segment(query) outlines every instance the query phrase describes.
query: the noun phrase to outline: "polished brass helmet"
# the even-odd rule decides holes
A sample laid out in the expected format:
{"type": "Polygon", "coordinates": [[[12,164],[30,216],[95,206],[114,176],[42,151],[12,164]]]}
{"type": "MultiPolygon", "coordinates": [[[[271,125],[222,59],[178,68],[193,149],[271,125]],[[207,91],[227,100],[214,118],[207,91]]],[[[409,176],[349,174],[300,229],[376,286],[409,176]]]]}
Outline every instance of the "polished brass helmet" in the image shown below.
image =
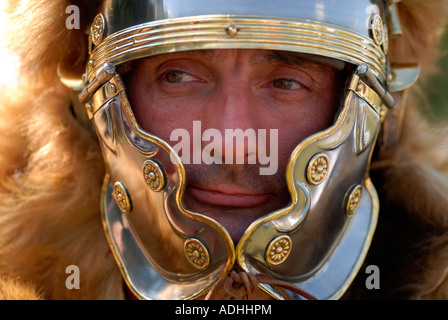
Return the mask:
{"type": "MultiPolygon", "coordinates": [[[[102,197],[102,209],[104,228],[115,258],[129,287],[137,297],[144,299],[199,299],[236,266],[251,274],[264,274],[290,283],[320,299],[335,299],[341,297],[353,280],[365,258],[376,226],[379,208],[378,197],[369,177],[369,164],[380,133],[384,131],[382,143],[393,143],[399,116],[388,118],[390,113],[401,114],[391,92],[400,92],[414,81],[418,73],[418,68],[399,69],[389,63],[387,55],[389,36],[398,36],[400,31],[395,3],[378,0],[303,1],[267,0],[141,0],[105,0],[89,29],[89,59],[83,79],[84,87],[78,98],[84,105],[97,133],[107,168],[102,197]],[[286,179],[291,198],[290,204],[253,222],[235,247],[226,229],[215,220],[186,208],[182,201],[186,178],[182,162],[167,142],[143,130],[134,117],[120,73],[133,60],[158,54],[190,50],[230,48],[282,50],[301,53],[318,59],[338,61],[351,70],[337,118],[332,126],[303,140],[291,154],[286,173],[286,179]]],[[[276,298],[282,298],[269,284],[259,284],[264,291],[276,298]]],[[[291,291],[295,299],[302,298],[291,291]]]]}

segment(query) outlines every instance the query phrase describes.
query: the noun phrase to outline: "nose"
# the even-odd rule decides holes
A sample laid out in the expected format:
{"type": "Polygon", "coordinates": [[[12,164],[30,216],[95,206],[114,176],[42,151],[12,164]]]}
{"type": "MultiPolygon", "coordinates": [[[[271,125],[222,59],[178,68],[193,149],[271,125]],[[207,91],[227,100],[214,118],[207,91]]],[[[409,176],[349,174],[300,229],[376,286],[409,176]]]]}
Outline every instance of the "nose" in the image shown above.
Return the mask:
{"type": "MultiPolygon", "coordinates": [[[[253,164],[256,162],[257,148],[257,132],[258,126],[256,114],[257,104],[257,100],[253,91],[249,85],[243,81],[227,81],[221,84],[219,89],[210,105],[207,109],[207,113],[203,124],[203,128],[212,128],[221,134],[213,137],[221,141],[213,141],[215,146],[219,146],[210,151],[214,153],[212,157],[221,159],[221,163],[230,164],[241,164],[248,163],[253,164]]],[[[203,132],[207,136],[207,130],[203,132]]]]}

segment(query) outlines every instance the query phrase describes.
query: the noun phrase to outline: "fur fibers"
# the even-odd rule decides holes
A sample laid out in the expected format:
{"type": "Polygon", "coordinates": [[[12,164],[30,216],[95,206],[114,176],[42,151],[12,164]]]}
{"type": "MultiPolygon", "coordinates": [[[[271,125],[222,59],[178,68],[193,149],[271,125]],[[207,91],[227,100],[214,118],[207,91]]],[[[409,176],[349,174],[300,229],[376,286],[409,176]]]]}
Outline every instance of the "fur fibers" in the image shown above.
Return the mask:
{"type": "MultiPolygon", "coordinates": [[[[87,52],[85,29],[93,18],[97,1],[55,0],[51,1],[22,0],[9,2],[8,12],[10,20],[8,34],[10,47],[21,59],[19,86],[2,91],[0,103],[0,245],[0,299],[124,299],[122,278],[107,245],[101,223],[99,202],[104,169],[101,153],[97,142],[90,132],[79,124],[70,111],[70,92],[59,82],[56,70],[58,65],[63,59],[76,69],[86,64],[87,52]],[[70,30],[65,27],[65,9],[71,3],[81,8],[81,30],[70,30]],[[80,290],[68,290],[64,284],[67,278],[66,267],[73,264],[80,268],[80,290]]],[[[448,299],[448,136],[446,128],[431,126],[423,115],[418,90],[410,91],[400,144],[384,151],[372,164],[372,178],[381,197],[380,221],[367,262],[380,265],[385,284],[377,298],[400,297],[411,299],[448,299]]],[[[448,12],[446,0],[403,0],[399,4],[404,35],[400,38],[390,40],[390,58],[393,63],[421,63],[422,77],[419,85],[423,87],[426,76],[434,71],[434,64],[438,57],[438,44],[448,12]]],[[[370,297],[359,293],[359,297],[370,297]]]]}

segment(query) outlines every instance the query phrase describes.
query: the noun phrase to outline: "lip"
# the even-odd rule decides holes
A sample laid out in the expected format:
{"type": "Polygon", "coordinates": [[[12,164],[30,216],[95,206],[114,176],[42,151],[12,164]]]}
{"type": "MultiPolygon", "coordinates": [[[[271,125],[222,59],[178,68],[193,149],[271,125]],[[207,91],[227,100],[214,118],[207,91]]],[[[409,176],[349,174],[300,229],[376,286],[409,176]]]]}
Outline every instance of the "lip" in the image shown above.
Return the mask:
{"type": "Polygon", "coordinates": [[[198,201],[206,205],[215,206],[239,208],[247,208],[259,206],[267,202],[273,196],[269,193],[253,193],[235,188],[231,187],[223,187],[211,189],[201,188],[194,186],[188,185],[185,191],[198,201]]]}

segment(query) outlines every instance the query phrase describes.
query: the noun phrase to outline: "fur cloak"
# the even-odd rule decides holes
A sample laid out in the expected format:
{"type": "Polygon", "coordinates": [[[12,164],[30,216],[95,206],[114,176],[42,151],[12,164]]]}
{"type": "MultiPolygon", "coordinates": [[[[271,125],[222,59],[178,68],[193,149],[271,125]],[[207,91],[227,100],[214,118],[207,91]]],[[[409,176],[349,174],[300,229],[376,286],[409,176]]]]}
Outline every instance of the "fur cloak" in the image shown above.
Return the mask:
{"type": "MultiPolygon", "coordinates": [[[[19,84],[2,92],[0,96],[0,251],[0,299],[125,299],[123,280],[106,242],[100,218],[100,194],[104,173],[104,166],[99,146],[94,136],[76,120],[71,109],[70,91],[61,84],[56,72],[58,64],[63,60],[77,70],[85,65],[87,57],[86,27],[93,18],[97,1],[81,0],[57,0],[51,1],[22,0],[9,2],[8,45],[21,60],[19,84]],[[79,30],[66,28],[66,7],[72,4],[79,6],[82,22],[79,30]],[[71,265],[78,265],[80,274],[80,289],[68,290],[66,268],[71,265]]],[[[448,299],[448,136],[446,128],[432,125],[425,119],[422,94],[426,77],[434,71],[434,63],[438,57],[438,44],[448,13],[448,0],[403,0],[398,4],[404,35],[399,38],[390,40],[390,57],[392,62],[421,64],[422,72],[419,84],[412,89],[406,105],[406,111],[400,144],[382,151],[371,164],[371,177],[380,196],[380,215],[378,228],[366,264],[376,264],[381,270],[381,290],[365,291],[363,268],[349,293],[349,298],[448,299]]]]}

